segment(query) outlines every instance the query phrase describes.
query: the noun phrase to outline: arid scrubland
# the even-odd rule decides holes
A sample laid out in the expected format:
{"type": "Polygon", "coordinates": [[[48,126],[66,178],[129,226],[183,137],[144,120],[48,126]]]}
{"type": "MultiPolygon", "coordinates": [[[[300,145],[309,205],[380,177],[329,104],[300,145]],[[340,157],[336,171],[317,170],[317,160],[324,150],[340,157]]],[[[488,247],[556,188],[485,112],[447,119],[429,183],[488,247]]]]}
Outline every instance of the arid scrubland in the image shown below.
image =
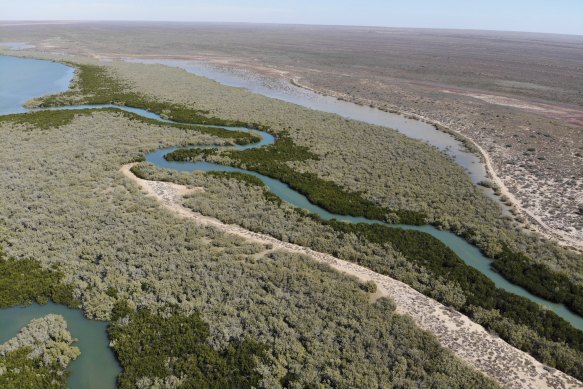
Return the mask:
{"type": "MultiPolygon", "coordinates": [[[[267,346],[267,359],[257,366],[261,387],[303,387],[316,384],[321,387],[386,387],[390,386],[493,387],[493,383],[470,369],[443,349],[432,336],[417,329],[410,319],[395,314],[391,302],[383,299],[370,304],[370,296],[358,282],[298,255],[269,252],[268,248],[178,219],[158,206],[156,201],[143,195],[134,185],[119,173],[119,166],[143,156],[145,151],[162,146],[191,143],[213,144],[221,139],[189,130],[148,124],[121,113],[97,111],[62,113],[73,117],[67,124],[41,130],[28,123],[0,122],[0,141],[7,152],[0,155],[2,185],[0,189],[1,227],[0,239],[8,254],[17,258],[34,258],[47,268],[56,265],[65,276],[64,282],[72,285],[85,313],[92,318],[116,318],[113,348],[124,357],[124,382],[132,384],[160,382],[177,383],[176,379],[192,379],[172,375],[182,369],[172,364],[144,374],[139,369],[143,354],[133,354],[131,343],[119,341],[125,332],[140,331],[149,336],[153,324],[136,329],[144,309],[155,315],[169,315],[167,308],[174,305],[183,316],[198,313],[208,325],[208,339],[202,338],[206,344],[228,359],[228,347],[234,342],[249,339],[267,346]],[[119,304],[126,302],[130,311],[120,310],[119,304]]],[[[170,353],[169,361],[183,356],[170,353]]]]}
{"type": "Polygon", "coordinates": [[[73,340],[67,329],[67,324],[63,317],[56,315],[49,315],[33,320],[19,332],[17,336],[0,345],[0,386],[7,388],[29,388],[33,389],[56,388],[61,388],[66,386],[67,375],[65,370],[71,361],[77,358],[80,353],[77,347],[72,346],[73,340]]]}
{"type": "MultiPolygon", "coordinates": [[[[346,190],[360,192],[368,199],[394,209],[414,210],[427,215],[429,221],[453,230],[474,241],[493,257],[508,250],[526,253],[524,266],[532,266],[532,257],[538,264],[551,265],[571,272],[562,274],[567,300],[575,307],[581,306],[575,289],[570,289],[570,283],[577,285],[580,270],[576,255],[533,237],[523,235],[509,219],[502,217],[496,205],[479,192],[459,166],[428,146],[411,140],[393,131],[343,119],[336,116],[319,113],[288,104],[253,95],[241,90],[221,87],[217,83],[191,76],[183,71],[164,67],[119,63],[107,64],[105,79],[123,80],[125,91],[117,97],[120,102],[140,96],[145,101],[157,100],[171,106],[186,107],[229,122],[252,122],[260,124],[276,134],[284,134],[299,147],[305,147],[314,157],[298,160],[283,158],[289,168],[295,171],[312,173],[336,183],[346,190]],[[381,197],[387,190],[393,190],[393,198],[381,197]],[[379,174],[379,165],[384,174],[379,174]]],[[[547,363],[567,371],[576,376],[581,376],[578,354],[580,334],[571,329],[552,332],[554,318],[544,318],[544,326],[535,325],[529,310],[539,310],[536,306],[527,308],[521,303],[517,305],[525,315],[510,310],[514,318],[498,317],[496,309],[488,314],[470,306],[464,308],[465,312],[470,310],[474,318],[492,330],[503,334],[505,339],[530,352],[547,363]],[[573,349],[565,348],[560,344],[562,335],[573,349]],[[526,343],[521,333],[528,334],[526,343]]],[[[442,285],[433,292],[427,284],[419,288],[454,306],[464,305],[458,287],[450,285],[442,285]]],[[[45,100],[50,103],[84,102],[103,101],[107,94],[83,95],[84,89],[45,100]]],[[[230,152],[227,159],[220,155],[213,156],[224,162],[253,165],[253,154],[257,149],[241,152],[230,152]]],[[[537,277],[547,277],[548,269],[542,268],[529,283],[538,287],[537,277]]],[[[488,298],[504,302],[498,309],[504,310],[507,303],[515,304],[509,296],[501,299],[493,295],[488,298]]],[[[508,274],[517,278],[517,269],[506,268],[508,274]]],[[[409,276],[408,281],[414,284],[419,281],[409,276]]],[[[435,274],[431,274],[424,279],[432,279],[435,274]]]]}
{"type": "Polygon", "coordinates": [[[496,173],[525,211],[520,217],[530,225],[537,225],[529,213],[549,227],[546,232],[580,242],[583,238],[582,198],[583,182],[583,136],[582,83],[583,41],[577,36],[499,32],[416,29],[198,23],[78,23],[47,26],[32,24],[1,27],[4,41],[34,44],[36,51],[60,52],[99,58],[137,57],[190,59],[294,80],[313,89],[364,105],[421,116],[456,131],[478,143],[490,156],[496,173]]]}
{"type": "MultiPolygon", "coordinates": [[[[159,331],[138,323],[149,315],[167,316],[181,322],[185,315],[200,313],[210,329],[201,339],[221,366],[230,366],[232,356],[250,351],[239,347],[248,339],[269,347],[267,359],[258,356],[261,386],[301,386],[316,382],[326,386],[396,385],[477,386],[491,385],[440,349],[434,340],[413,327],[411,322],[394,314],[390,303],[383,299],[371,305],[362,285],[296,255],[269,252],[268,248],[172,218],[120,177],[116,168],[158,146],[225,141],[209,134],[149,124],[112,111],[70,114],[72,118],[40,128],[33,120],[11,120],[1,122],[0,140],[9,152],[0,156],[5,187],[0,188],[1,242],[12,256],[38,259],[46,269],[56,265],[90,317],[115,319],[114,349],[126,357],[123,383],[178,383],[183,367],[169,364],[150,376],[138,368],[140,346],[116,341],[135,331],[159,331]],[[128,301],[129,312],[116,313],[123,301],[128,301]],[[178,305],[179,314],[168,313],[169,305],[178,305]]],[[[388,130],[264,98],[164,67],[103,62],[107,75],[121,84],[127,92],[172,105],[187,107],[201,115],[231,122],[258,123],[277,135],[286,134],[295,145],[306,148],[317,157],[284,162],[294,172],[314,174],[385,208],[416,211],[433,224],[457,232],[495,259],[508,250],[519,257],[517,269],[501,266],[509,277],[531,276],[519,266],[542,271],[526,282],[546,286],[544,281],[561,279],[574,306],[580,306],[583,277],[582,256],[524,231],[476,189],[460,167],[430,147],[388,130]]],[[[361,68],[332,46],[322,55],[310,56],[319,69],[306,69],[306,63],[272,62],[311,86],[364,104],[414,113],[442,123],[480,143],[494,158],[495,169],[522,203],[554,227],[577,237],[581,228],[577,205],[581,185],[578,107],[562,108],[558,105],[580,104],[578,81],[566,85],[563,79],[521,81],[514,65],[475,79],[474,63],[453,60],[458,68],[441,68],[432,56],[389,65],[374,77],[369,72],[376,64],[361,68]],[[519,96],[519,100],[503,99],[499,94],[519,96]],[[558,106],[547,106],[546,98],[555,99],[558,106]],[[342,63],[342,75],[332,63],[342,63]],[[412,66],[426,61],[430,68],[412,66]]],[[[287,240],[321,249],[383,271],[458,309],[474,294],[446,276],[438,276],[391,245],[375,243],[312,221],[254,187],[210,175],[195,174],[176,178],[208,190],[189,199],[186,204],[203,213],[287,240]]],[[[471,318],[546,362],[581,378],[581,350],[547,336],[550,322],[530,327],[522,323],[532,315],[511,319],[501,310],[473,307],[471,318]]],[[[91,102],[92,96],[79,88],[52,101],[55,105],[91,102]]],[[[213,160],[244,166],[252,161],[253,151],[212,156],[213,160]]],[[[113,42],[103,40],[100,47],[80,48],[93,56],[106,55],[113,42]]],[[[579,59],[575,54],[564,68],[577,81],[579,59]]],[[[548,58],[549,75],[557,74],[557,59],[548,58]]],[[[52,49],[82,38],[78,37],[54,41],[52,49]]],[[[518,65],[533,55],[529,47],[518,65]]],[[[147,50],[158,51],[162,37],[147,50]]],[[[564,39],[565,53],[574,44],[564,39]]],[[[554,331],[553,337],[575,332],[554,331]]],[[[305,51],[291,44],[291,53],[305,51]]],[[[152,178],[167,173],[150,171],[152,178]]],[[[96,61],[74,59],[91,65],[96,61]]]]}
{"type": "MultiPolygon", "coordinates": [[[[406,284],[357,264],[337,258],[332,255],[316,251],[306,247],[283,241],[268,235],[246,229],[237,225],[225,223],[215,218],[202,215],[183,206],[184,196],[195,195],[204,191],[202,187],[192,187],[165,181],[151,181],[140,178],[134,174],[142,175],[144,167],[132,162],[123,166],[120,170],[125,176],[146,192],[148,196],[155,198],[163,208],[181,218],[192,220],[201,225],[215,227],[225,232],[259,243],[272,246],[274,250],[279,250],[306,255],[341,272],[355,277],[362,282],[362,289],[372,294],[372,299],[389,298],[394,301],[396,312],[410,316],[420,327],[436,335],[440,343],[452,351],[469,364],[497,381],[504,387],[521,387],[528,388],[551,387],[578,387],[582,385],[577,380],[559,371],[552,369],[506,343],[495,335],[487,333],[484,329],[465,316],[416,291],[406,284]]],[[[243,175],[235,175],[239,179],[249,180],[243,175]]],[[[352,224],[340,223],[347,226],[352,224]]]]}

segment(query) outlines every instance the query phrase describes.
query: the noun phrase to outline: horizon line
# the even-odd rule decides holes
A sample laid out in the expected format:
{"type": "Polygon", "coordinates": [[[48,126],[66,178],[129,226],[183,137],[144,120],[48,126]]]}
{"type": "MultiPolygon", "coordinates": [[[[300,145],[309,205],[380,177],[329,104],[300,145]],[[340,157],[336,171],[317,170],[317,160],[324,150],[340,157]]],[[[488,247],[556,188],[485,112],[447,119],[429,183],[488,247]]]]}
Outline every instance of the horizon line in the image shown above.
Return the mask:
{"type": "Polygon", "coordinates": [[[277,22],[224,21],[206,21],[184,20],[128,20],[114,19],[110,20],[104,19],[61,19],[63,20],[53,19],[44,20],[36,19],[27,20],[5,19],[0,19],[0,26],[12,26],[39,25],[43,24],[48,25],[78,24],[91,23],[156,23],[160,24],[164,23],[187,24],[236,24],[259,25],[290,26],[334,27],[374,28],[395,29],[420,30],[461,31],[484,32],[519,33],[530,34],[553,35],[583,37],[583,33],[580,34],[572,33],[531,31],[519,30],[474,29],[468,28],[444,27],[418,27],[396,26],[369,25],[351,24],[313,24],[309,23],[277,22]]]}

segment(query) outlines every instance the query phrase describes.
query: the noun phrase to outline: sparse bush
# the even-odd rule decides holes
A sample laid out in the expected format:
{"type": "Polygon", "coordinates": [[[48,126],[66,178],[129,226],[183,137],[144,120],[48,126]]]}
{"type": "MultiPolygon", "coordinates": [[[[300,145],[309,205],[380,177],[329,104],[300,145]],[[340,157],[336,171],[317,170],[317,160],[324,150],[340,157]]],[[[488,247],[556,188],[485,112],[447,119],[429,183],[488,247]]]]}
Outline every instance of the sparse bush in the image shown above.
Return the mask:
{"type": "Polygon", "coordinates": [[[373,281],[368,281],[364,283],[363,283],[360,285],[362,290],[368,293],[374,294],[377,290],[377,286],[375,282],[373,281]]]}

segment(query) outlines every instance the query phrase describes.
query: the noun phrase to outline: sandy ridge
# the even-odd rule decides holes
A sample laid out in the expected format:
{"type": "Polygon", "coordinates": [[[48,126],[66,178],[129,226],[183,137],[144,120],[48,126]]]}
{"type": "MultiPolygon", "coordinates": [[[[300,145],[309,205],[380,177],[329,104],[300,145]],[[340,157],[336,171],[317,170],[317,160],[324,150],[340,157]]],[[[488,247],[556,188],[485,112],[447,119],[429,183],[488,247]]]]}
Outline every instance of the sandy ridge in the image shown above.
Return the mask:
{"type": "MultiPolygon", "coordinates": [[[[452,130],[448,128],[449,131],[455,132],[458,136],[462,137],[472,144],[480,153],[488,175],[498,188],[500,192],[500,196],[506,196],[518,212],[525,216],[529,221],[530,226],[543,236],[561,245],[572,247],[579,251],[583,251],[583,242],[570,236],[570,235],[547,225],[539,216],[523,207],[520,201],[509,191],[504,182],[497,174],[490,156],[478,143],[456,131],[452,130]]],[[[433,124],[436,124],[442,127],[447,128],[443,123],[436,122],[420,116],[419,118],[433,124]]]]}
{"type": "Polygon", "coordinates": [[[421,294],[406,284],[363,267],[305,247],[280,241],[268,235],[252,232],[236,225],[228,225],[216,219],[196,213],[182,205],[183,196],[205,190],[201,188],[190,188],[172,183],[143,180],[134,175],[130,169],[136,164],[126,164],[119,170],[149,195],[157,199],[164,208],[181,217],[193,220],[201,225],[212,226],[228,233],[263,244],[271,244],[274,250],[284,250],[309,256],[320,262],[325,263],[337,270],[353,276],[362,281],[374,281],[377,285],[379,295],[389,297],[395,301],[398,313],[410,316],[419,327],[434,334],[442,344],[471,366],[494,379],[503,386],[510,388],[583,388],[583,383],[557,370],[545,366],[526,353],[513,347],[499,338],[490,334],[482,327],[463,315],[421,294]]]}

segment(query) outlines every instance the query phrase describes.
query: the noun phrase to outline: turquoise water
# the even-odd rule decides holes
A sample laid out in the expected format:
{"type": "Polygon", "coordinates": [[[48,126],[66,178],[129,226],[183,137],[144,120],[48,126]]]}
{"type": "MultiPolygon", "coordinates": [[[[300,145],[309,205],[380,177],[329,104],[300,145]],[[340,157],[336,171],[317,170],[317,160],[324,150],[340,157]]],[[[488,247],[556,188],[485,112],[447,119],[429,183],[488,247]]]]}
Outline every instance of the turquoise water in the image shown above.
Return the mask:
{"type": "Polygon", "coordinates": [[[27,101],[33,98],[49,94],[63,92],[67,90],[70,82],[74,74],[74,69],[61,64],[45,61],[12,57],[0,56],[0,115],[26,112],[22,105],[27,101]]]}
{"type": "MultiPolygon", "coordinates": [[[[75,345],[81,350],[81,356],[70,365],[69,369],[71,373],[68,384],[71,389],[104,389],[115,388],[116,379],[121,370],[116,358],[109,346],[106,330],[107,323],[88,319],[84,317],[81,310],[75,310],[59,305],[51,303],[44,305],[32,305],[25,307],[16,307],[4,309],[0,309],[0,343],[4,342],[17,334],[19,330],[33,319],[49,314],[58,314],[64,316],[67,322],[69,331],[78,341],[75,345]]],[[[0,115],[27,112],[21,105],[32,98],[48,94],[66,91],[74,74],[74,70],[67,66],[51,62],[0,56],[0,115]]]]}
{"type": "Polygon", "coordinates": [[[35,304],[24,307],[14,307],[0,310],[0,344],[17,335],[20,329],[25,326],[32,320],[50,314],[57,314],[63,316],[67,322],[68,329],[72,336],[77,340],[75,344],[81,351],[81,356],[70,364],[69,370],[71,374],[68,383],[70,388],[88,389],[115,388],[116,379],[120,370],[110,348],[108,346],[109,342],[106,331],[107,322],[89,320],[83,316],[82,311],[78,309],[72,309],[52,303],[41,305],[35,304]]]}

